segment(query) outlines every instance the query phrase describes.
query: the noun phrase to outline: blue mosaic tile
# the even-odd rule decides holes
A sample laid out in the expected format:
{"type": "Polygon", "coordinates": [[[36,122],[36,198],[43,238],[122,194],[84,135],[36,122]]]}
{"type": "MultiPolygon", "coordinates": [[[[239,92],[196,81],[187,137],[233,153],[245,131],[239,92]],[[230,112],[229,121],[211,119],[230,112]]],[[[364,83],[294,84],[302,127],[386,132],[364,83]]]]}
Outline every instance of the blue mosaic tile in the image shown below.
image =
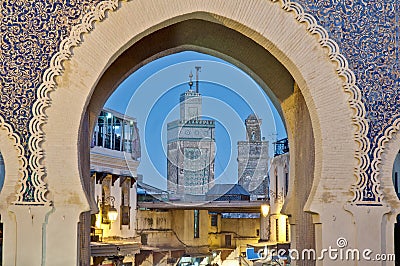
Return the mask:
{"type": "MultiPolygon", "coordinates": [[[[1,47],[0,58],[0,114],[14,127],[14,131],[20,136],[22,144],[26,149],[26,155],[30,155],[27,145],[30,134],[28,126],[32,116],[31,106],[36,99],[36,90],[41,82],[41,78],[53,55],[57,52],[60,42],[68,35],[72,25],[78,23],[83,15],[100,0],[65,0],[61,1],[41,0],[10,0],[1,2],[0,43],[1,47]]],[[[24,201],[33,201],[33,184],[29,178],[27,184],[27,190],[24,196],[24,201]]],[[[27,168],[29,177],[32,169],[27,168]]]]}
{"type": "Polygon", "coordinates": [[[80,21],[81,16],[100,0],[68,1],[41,1],[33,0],[27,1],[15,0],[2,2],[0,32],[1,47],[0,60],[0,78],[1,88],[0,101],[1,107],[0,114],[14,126],[14,130],[19,133],[25,145],[29,134],[27,125],[32,116],[31,111],[31,105],[36,100],[35,92],[40,84],[43,72],[48,67],[51,58],[57,50],[62,39],[68,36],[71,26],[80,21]]]}
{"type": "Polygon", "coordinates": [[[357,84],[363,93],[363,99],[367,112],[370,129],[368,136],[371,141],[371,151],[376,148],[377,140],[381,137],[383,132],[396,118],[400,117],[400,104],[399,97],[400,93],[399,68],[399,1],[380,1],[346,0],[314,1],[294,0],[302,5],[306,12],[312,14],[329,33],[331,38],[337,42],[343,55],[348,59],[349,65],[357,77],[357,84]]]}

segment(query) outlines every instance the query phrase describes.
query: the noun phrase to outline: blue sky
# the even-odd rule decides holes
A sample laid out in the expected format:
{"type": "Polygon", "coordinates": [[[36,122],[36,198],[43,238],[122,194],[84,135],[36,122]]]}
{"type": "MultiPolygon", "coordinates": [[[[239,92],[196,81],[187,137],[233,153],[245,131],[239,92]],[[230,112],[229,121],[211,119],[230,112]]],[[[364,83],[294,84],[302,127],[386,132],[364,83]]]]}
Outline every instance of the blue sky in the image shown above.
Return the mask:
{"type": "Polygon", "coordinates": [[[107,107],[136,118],[141,138],[142,159],[137,173],[142,174],[146,183],[164,189],[166,188],[166,127],[168,123],[179,118],[179,95],[189,89],[188,83],[190,70],[192,71],[195,79],[195,66],[202,66],[199,76],[200,83],[199,87],[203,102],[202,111],[204,118],[210,118],[216,120],[216,150],[215,173],[216,183],[237,183],[237,141],[246,139],[244,121],[250,113],[256,113],[262,120],[262,135],[270,144],[270,155],[272,155],[272,142],[287,136],[282,122],[277,112],[264,92],[246,73],[234,66],[218,58],[204,54],[188,51],[167,56],[151,62],[136,71],[123,82],[112,95],[106,103],[107,107]]]}
{"type": "Polygon", "coordinates": [[[3,186],[5,177],[5,167],[2,155],[1,154],[0,152],[0,191],[3,186]]]}

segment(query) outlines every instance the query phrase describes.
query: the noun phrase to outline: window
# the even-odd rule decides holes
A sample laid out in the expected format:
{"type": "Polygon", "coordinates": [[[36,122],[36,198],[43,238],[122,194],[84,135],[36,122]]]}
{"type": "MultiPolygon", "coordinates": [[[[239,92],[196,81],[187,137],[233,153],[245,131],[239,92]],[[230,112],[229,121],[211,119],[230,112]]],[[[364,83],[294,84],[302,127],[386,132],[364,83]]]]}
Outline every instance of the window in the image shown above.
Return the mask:
{"type": "Polygon", "coordinates": [[[394,177],[394,184],[395,190],[397,194],[399,193],[398,182],[398,172],[395,172],[394,177]]]}
{"type": "Polygon", "coordinates": [[[199,238],[199,210],[194,210],[194,238],[199,238]]]}
{"type": "Polygon", "coordinates": [[[255,131],[252,131],[251,136],[251,140],[254,141],[255,141],[255,131]]]}
{"type": "Polygon", "coordinates": [[[120,218],[121,225],[128,225],[130,229],[130,194],[131,178],[129,177],[122,177],[121,175],[120,179],[121,185],[120,183],[121,189],[121,220],[120,218]]]}
{"type": "Polygon", "coordinates": [[[285,195],[289,194],[288,193],[289,179],[289,174],[287,171],[285,174],[285,195]]]}
{"type": "Polygon", "coordinates": [[[277,200],[279,191],[278,186],[278,175],[275,169],[275,197],[277,200]]]}
{"type": "Polygon", "coordinates": [[[111,189],[112,177],[109,173],[107,176],[102,179],[101,183],[102,189],[101,200],[100,204],[101,212],[102,223],[105,224],[110,224],[110,220],[108,218],[108,212],[111,205],[109,200],[111,195],[110,193],[111,189]]]}
{"type": "Polygon", "coordinates": [[[225,247],[229,248],[232,247],[232,239],[231,235],[225,235],[225,247]]]}
{"type": "Polygon", "coordinates": [[[143,245],[147,245],[148,241],[148,235],[146,234],[142,234],[140,235],[141,239],[141,244],[143,245]]]}
{"type": "Polygon", "coordinates": [[[275,219],[275,233],[276,241],[279,242],[279,219],[275,219]]]}
{"type": "Polygon", "coordinates": [[[211,226],[218,226],[218,215],[216,214],[212,214],[211,217],[211,226]]]}
{"type": "Polygon", "coordinates": [[[97,120],[97,123],[94,129],[92,143],[92,147],[96,146],[100,146],[106,148],[119,151],[125,151],[132,154],[132,141],[137,140],[138,142],[137,131],[135,136],[134,130],[136,123],[132,120],[126,120],[111,113],[103,110],[100,114],[97,120]]]}

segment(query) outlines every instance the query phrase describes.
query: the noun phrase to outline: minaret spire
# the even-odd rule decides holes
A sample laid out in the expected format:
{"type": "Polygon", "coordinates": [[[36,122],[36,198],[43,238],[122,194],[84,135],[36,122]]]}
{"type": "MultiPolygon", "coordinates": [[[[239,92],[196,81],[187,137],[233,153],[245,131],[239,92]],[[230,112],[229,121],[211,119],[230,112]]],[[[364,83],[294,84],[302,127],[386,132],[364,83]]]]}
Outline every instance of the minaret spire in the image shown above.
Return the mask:
{"type": "Polygon", "coordinates": [[[201,67],[199,66],[195,66],[196,72],[196,93],[199,93],[199,73],[201,69],[201,67]]]}
{"type": "Polygon", "coordinates": [[[193,81],[192,80],[193,77],[192,70],[189,75],[189,80],[190,78],[188,85],[189,83],[189,89],[191,90],[193,85],[193,81]]]}

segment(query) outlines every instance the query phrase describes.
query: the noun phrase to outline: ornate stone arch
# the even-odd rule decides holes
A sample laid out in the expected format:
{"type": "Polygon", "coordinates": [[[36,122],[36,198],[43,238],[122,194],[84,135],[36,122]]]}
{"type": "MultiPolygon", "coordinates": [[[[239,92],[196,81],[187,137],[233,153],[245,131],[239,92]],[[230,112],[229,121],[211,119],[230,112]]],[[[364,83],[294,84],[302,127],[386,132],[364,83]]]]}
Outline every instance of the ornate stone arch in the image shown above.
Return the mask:
{"type": "MultiPolygon", "coordinates": [[[[88,47],[89,39],[93,47],[86,55],[74,56],[71,61],[82,61],[83,65],[102,59],[101,66],[106,67],[121,53],[130,45],[148,33],[185,17],[196,17],[199,11],[214,14],[215,19],[226,26],[236,30],[260,43],[281,61],[289,70],[295,78],[311,110],[310,115],[315,124],[316,138],[321,139],[320,133],[317,129],[324,128],[318,124],[326,114],[317,115],[315,100],[324,98],[314,96],[332,93],[338,84],[338,76],[342,76],[344,80],[343,89],[351,95],[349,100],[344,93],[338,99],[344,110],[349,110],[349,106],[354,110],[353,123],[357,125],[356,133],[351,135],[359,145],[358,152],[352,153],[360,161],[355,174],[363,179],[363,167],[368,164],[368,159],[364,152],[369,148],[369,143],[365,135],[367,128],[364,117],[364,108],[360,98],[360,93],[355,84],[354,74],[348,69],[347,61],[339,52],[337,45],[331,40],[324,29],[317,24],[314,18],[304,13],[300,5],[287,1],[283,1],[278,4],[262,1],[255,1],[240,13],[234,4],[217,2],[209,3],[204,2],[186,3],[177,1],[175,6],[160,2],[155,5],[160,7],[143,14],[137,9],[143,9],[145,4],[141,2],[120,3],[120,8],[102,23],[95,25],[99,28],[105,28],[101,34],[99,30],[92,31],[94,22],[104,20],[106,11],[117,9],[119,1],[104,1],[92,12],[86,15],[82,23],[73,29],[70,37],[62,42],[59,53],[52,60],[52,67],[44,74],[44,81],[38,93],[39,99],[34,109],[35,117],[32,121],[31,129],[39,141],[32,141],[31,148],[39,159],[43,158],[40,142],[42,138],[41,127],[44,123],[50,124],[51,116],[46,123],[43,110],[49,105],[50,98],[48,93],[54,89],[56,85],[55,77],[59,75],[64,78],[59,79],[57,93],[60,93],[62,87],[71,85],[74,81],[69,79],[70,75],[62,74],[62,62],[65,60],[65,74],[72,63],[66,61],[71,55],[70,49],[81,44],[83,38],[88,39],[75,51],[82,51],[88,47]],[[304,60],[310,60],[314,53],[315,59],[328,64],[328,58],[321,53],[321,49],[315,53],[310,47],[316,46],[316,41],[312,41],[309,34],[314,34],[319,42],[320,46],[327,48],[329,59],[337,64],[336,68],[337,72],[323,73],[325,83],[314,87],[313,82],[318,78],[317,60],[308,65],[304,60]],[[272,30],[268,27],[268,23],[279,23],[270,18],[269,14],[273,13],[282,25],[280,30],[294,24],[299,28],[295,20],[289,21],[292,14],[288,14],[282,10],[293,12],[296,21],[306,23],[306,30],[293,33],[290,40],[285,31],[272,30]],[[307,38],[313,45],[306,46],[294,41],[298,39],[307,38]],[[133,12],[140,19],[130,20],[122,15],[117,15],[124,13],[128,14],[133,12]],[[110,52],[103,51],[106,47],[98,46],[99,43],[107,43],[107,50],[112,47],[119,47],[110,52]],[[114,25],[112,32],[107,32],[106,28],[118,21],[121,25],[114,25]],[[306,52],[308,56],[299,56],[301,52],[306,52]],[[127,28],[135,29],[129,34],[127,28]],[[249,10],[257,10],[256,15],[249,10]],[[91,33],[86,36],[80,36],[85,33],[91,33]],[[65,81],[73,82],[65,85],[65,81]],[[309,77],[303,73],[308,72],[309,77]]],[[[95,80],[86,75],[86,92],[80,91],[76,93],[88,101],[97,78],[105,69],[98,71],[95,80]]],[[[348,117],[350,111],[344,111],[340,117],[348,117]]],[[[355,188],[356,200],[360,200],[359,191],[355,188]]],[[[56,110],[56,104],[51,109],[56,110]]],[[[335,112],[341,112],[338,107],[335,112]]],[[[332,65],[327,69],[333,70],[332,65]]]]}
{"type": "Polygon", "coordinates": [[[394,189],[393,183],[392,176],[393,165],[396,157],[400,149],[400,138],[399,134],[400,124],[400,119],[397,119],[391,127],[386,130],[384,135],[379,142],[379,146],[382,147],[380,150],[375,152],[375,158],[380,158],[375,164],[375,168],[380,170],[380,178],[383,192],[385,196],[385,200],[392,208],[391,214],[395,214],[396,215],[400,213],[400,201],[394,189]]]}
{"type": "MultiPolygon", "coordinates": [[[[313,186],[306,209],[318,213],[323,209],[324,199],[323,186],[334,177],[341,184],[336,193],[344,197],[335,198],[343,204],[350,199],[348,191],[356,178],[360,178],[354,188],[355,202],[361,201],[361,190],[367,178],[364,171],[369,162],[368,156],[369,142],[365,135],[369,128],[364,118],[365,110],[361,100],[361,94],[355,83],[354,74],[349,70],[346,59],[340,54],[338,47],[329,37],[326,31],[318,25],[313,17],[304,13],[302,7],[287,0],[277,2],[258,0],[242,2],[217,0],[180,1],[169,2],[160,0],[120,2],[116,1],[102,1],[94,11],[85,16],[82,23],[73,28],[70,37],[62,42],[60,50],[54,57],[50,68],[45,72],[44,81],[38,92],[38,100],[34,108],[34,118],[30,125],[33,136],[30,146],[34,157],[31,161],[44,163],[47,171],[50,195],[49,200],[53,201],[56,211],[58,206],[72,206],[81,211],[88,210],[88,203],[81,184],[80,161],[78,147],[80,126],[83,120],[84,113],[91,100],[98,80],[115,59],[133,44],[145,36],[159,29],[183,20],[194,19],[208,19],[232,29],[253,40],[274,55],[289,71],[294,78],[303,95],[310,114],[315,140],[315,166],[313,186]],[[332,167],[333,162],[341,167],[332,167]]],[[[374,188],[378,194],[378,183],[374,183],[374,188]]],[[[43,172],[39,177],[40,181],[44,176],[43,172]]]]}
{"type": "Polygon", "coordinates": [[[390,128],[387,129],[384,133],[384,137],[381,138],[379,142],[379,150],[375,154],[375,169],[380,169],[379,173],[382,189],[385,196],[385,200],[391,208],[389,212],[384,215],[383,223],[386,229],[384,238],[386,242],[385,245],[387,253],[394,253],[394,225],[397,221],[397,217],[400,213],[400,201],[394,188],[392,176],[393,165],[397,155],[398,155],[400,148],[400,137],[399,133],[400,125],[400,119],[397,119],[390,128]]]}
{"type": "Polygon", "coordinates": [[[396,157],[400,149],[400,139],[399,135],[400,125],[400,118],[397,118],[392,125],[385,130],[383,136],[379,139],[378,144],[378,149],[374,153],[374,158],[372,162],[372,168],[377,179],[379,179],[381,182],[383,194],[385,195],[385,201],[393,208],[395,208],[395,213],[400,213],[400,202],[394,190],[392,178],[392,174],[393,164],[396,157]]]}

